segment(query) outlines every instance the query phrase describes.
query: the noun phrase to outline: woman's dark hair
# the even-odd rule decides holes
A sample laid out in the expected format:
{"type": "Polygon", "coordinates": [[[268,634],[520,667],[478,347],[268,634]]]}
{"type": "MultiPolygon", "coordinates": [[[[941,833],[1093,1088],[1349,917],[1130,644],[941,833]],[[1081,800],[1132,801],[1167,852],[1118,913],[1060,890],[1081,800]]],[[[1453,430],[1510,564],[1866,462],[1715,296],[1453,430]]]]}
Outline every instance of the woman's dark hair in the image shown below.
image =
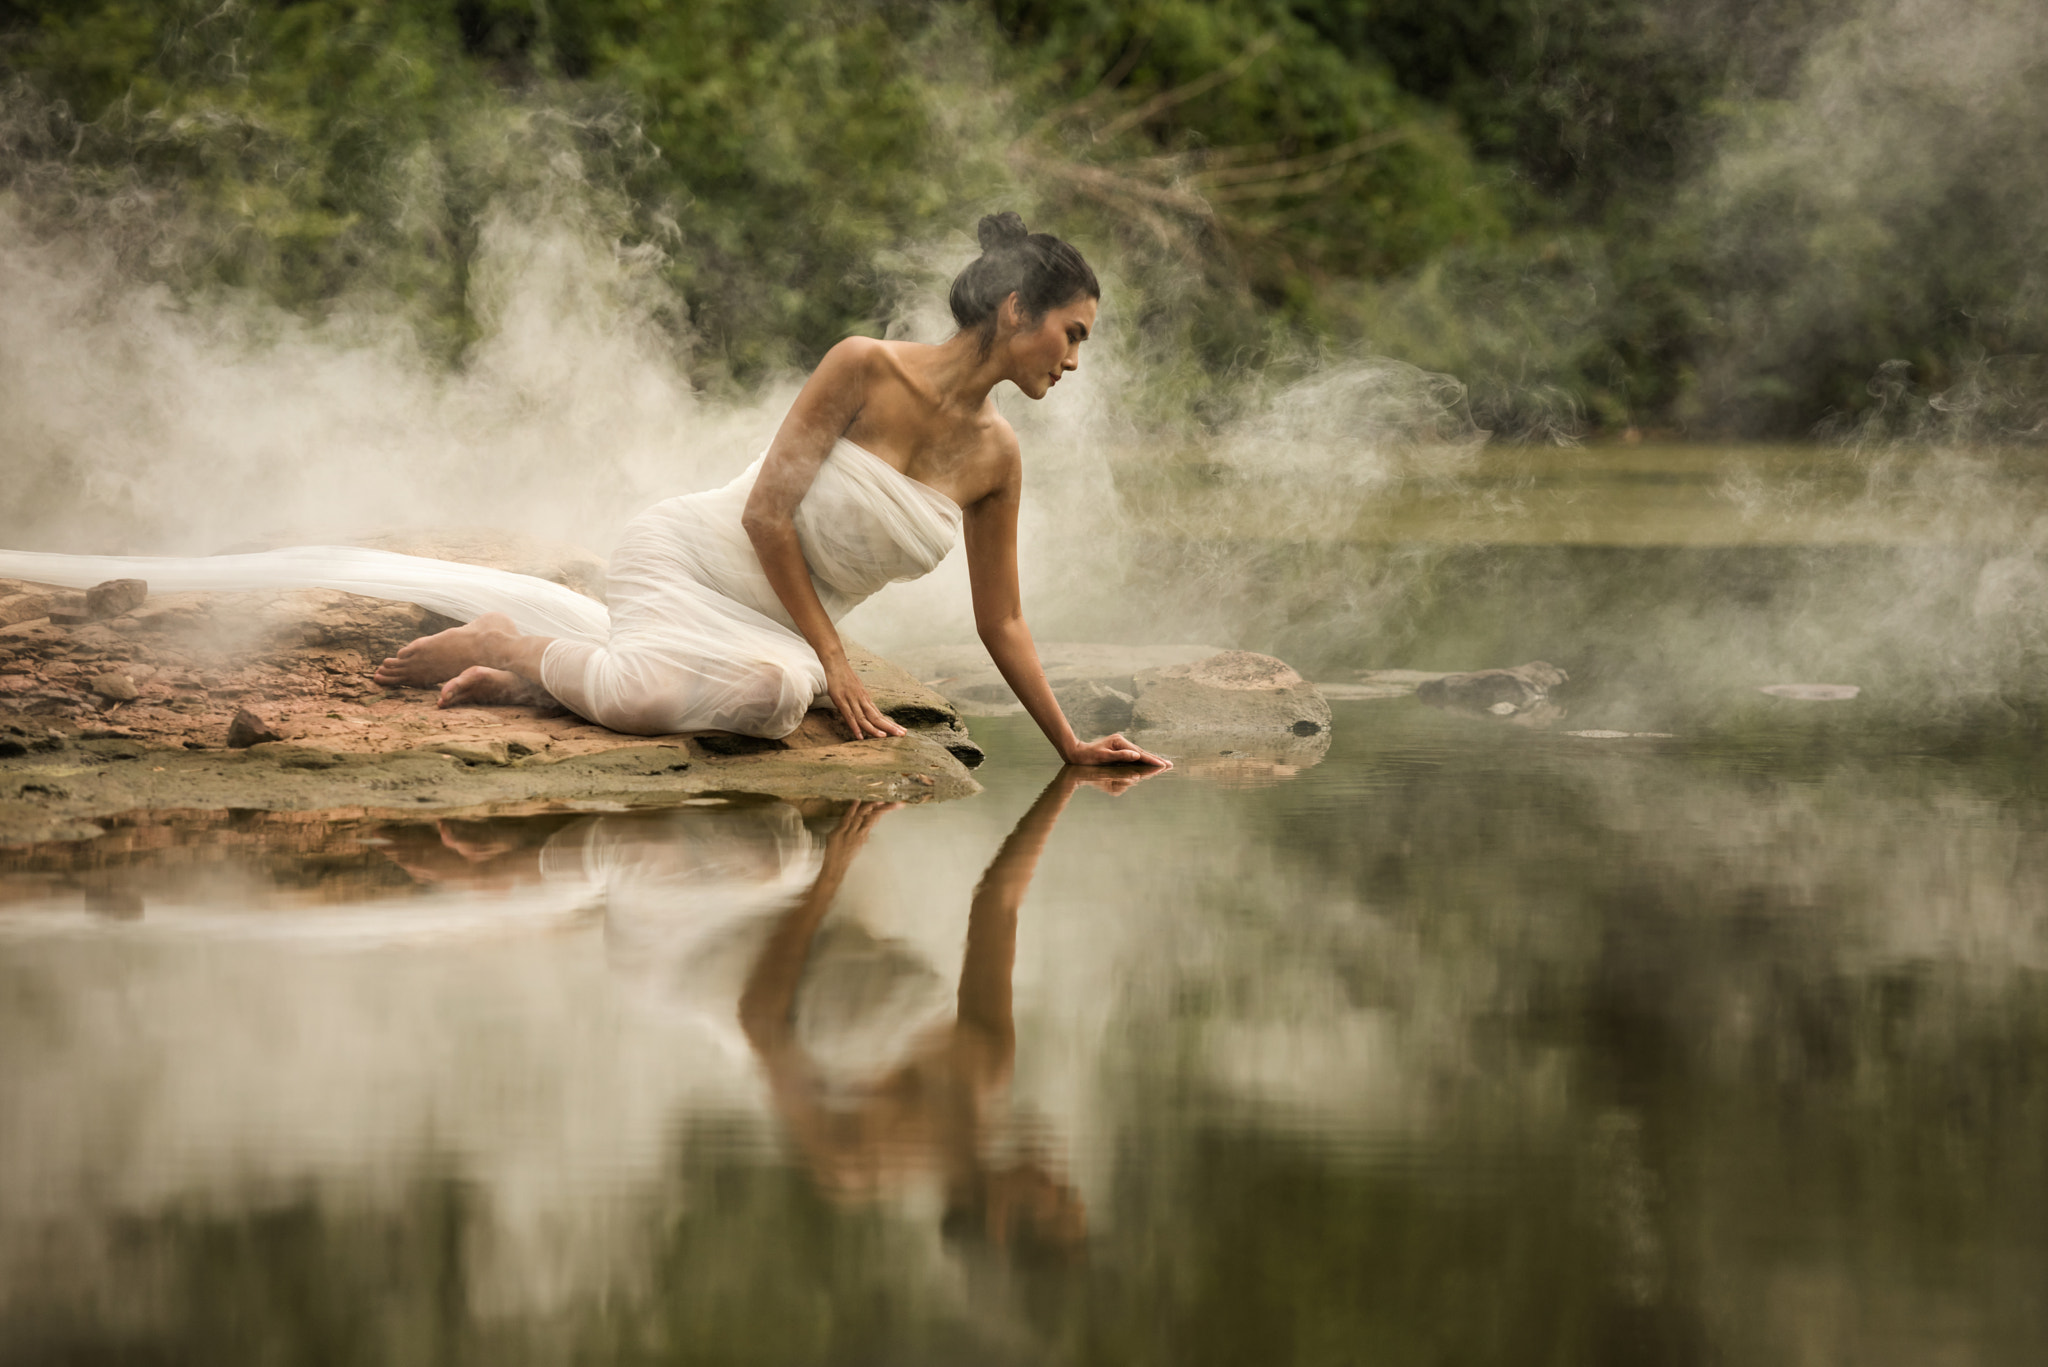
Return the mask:
{"type": "Polygon", "coordinates": [[[1074,246],[1049,234],[1029,232],[1020,214],[1008,211],[982,217],[976,229],[983,253],[960,272],[949,291],[949,308],[962,331],[981,331],[985,347],[992,342],[999,305],[1009,294],[1016,293],[1023,316],[1035,322],[1049,311],[1082,296],[1099,299],[1101,290],[1094,272],[1074,246]]]}

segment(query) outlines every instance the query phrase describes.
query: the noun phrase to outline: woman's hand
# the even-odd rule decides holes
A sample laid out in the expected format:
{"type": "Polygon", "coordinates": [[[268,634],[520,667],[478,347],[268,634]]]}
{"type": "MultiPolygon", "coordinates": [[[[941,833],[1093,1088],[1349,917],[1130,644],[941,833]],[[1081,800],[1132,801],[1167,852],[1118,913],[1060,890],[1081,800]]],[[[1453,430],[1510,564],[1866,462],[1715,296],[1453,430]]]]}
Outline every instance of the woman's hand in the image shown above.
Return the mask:
{"type": "Polygon", "coordinates": [[[1067,763],[1074,765],[1140,764],[1165,769],[1173,767],[1171,761],[1142,749],[1127,740],[1120,734],[1114,734],[1098,740],[1085,742],[1076,741],[1070,751],[1063,756],[1067,763]]]}
{"type": "Polygon", "coordinates": [[[848,663],[843,658],[826,666],[827,694],[853,740],[906,735],[905,728],[886,717],[873,702],[864,685],[848,663]]]}

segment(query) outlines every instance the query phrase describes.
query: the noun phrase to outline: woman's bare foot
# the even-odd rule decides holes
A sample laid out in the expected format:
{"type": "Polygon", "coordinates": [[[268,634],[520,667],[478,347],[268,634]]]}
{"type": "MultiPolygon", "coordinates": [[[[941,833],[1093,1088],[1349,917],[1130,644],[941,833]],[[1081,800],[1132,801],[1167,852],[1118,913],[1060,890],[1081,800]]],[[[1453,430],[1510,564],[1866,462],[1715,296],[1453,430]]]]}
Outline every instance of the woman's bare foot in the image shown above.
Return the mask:
{"type": "Polygon", "coordinates": [[[469,705],[551,705],[555,701],[542,690],[509,671],[473,665],[441,685],[438,706],[442,708],[469,705]]]}
{"type": "Polygon", "coordinates": [[[375,682],[386,687],[405,686],[428,687],[448,682],[469,668],[485,663],[487,647],[498,637],[517,631],[509,617],[499,613],[487,613],[464,625],[412,641],[381,663],[373,677],[375,682]]]}

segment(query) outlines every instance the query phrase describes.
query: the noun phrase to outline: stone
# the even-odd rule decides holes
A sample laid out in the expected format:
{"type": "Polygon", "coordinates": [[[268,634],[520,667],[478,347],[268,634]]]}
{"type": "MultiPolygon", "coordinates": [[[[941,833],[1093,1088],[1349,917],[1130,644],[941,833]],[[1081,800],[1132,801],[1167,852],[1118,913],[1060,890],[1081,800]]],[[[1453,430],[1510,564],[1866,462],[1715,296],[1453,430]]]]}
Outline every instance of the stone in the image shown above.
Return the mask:
{"type": "Polygon", "coordinates": [[[258,713],[247,707],[241,707],[235,713],[229,725],[226,742],[230,748],[245,749],[267,742],[275,742],[282,739],[272,724],[258,713]]]}
{"type": "Polygon", "coordinates": [[[140,695],[136,682],[125,673],[110,671],[94,676],[87,685],[90,691],[100,697],[113,702],[123,702],[132,701],[140,695]]]}
{"type": "Polygon", "coordinates": [[[1090,739],[1124,731],[1133,726],[1134,698],[1130,692],[1109,687],[1095,680],[1085,679],[1055,689],[1055,698],[1077,735],[1090,739]]]}
{"type": "Polygon", "coordinates": [[[0,626],[9,626],[19,623],[37,620],[48,617],[57,597],[49,591],[29,591],[0,595],[0,626]]]}
{"type": "Polygon", "coordinates": [[[1133,732],[1164,730],[1181,733],[1215,731],[1248,735],[1279,732],[1305,737],[1326,733],[1332,720],[1329,705],[1317,689],[1283,661],[1253,652],[1223,651],[1200,660],[1142,671],[1134,677],[1133,732]]]}
{"type": "MultiPolygon", "coordinates": [[[[1038,644],[1039,659],[1057,698],[1066,689],[1086,684],[1134,697],[1134,677],[1139,671],[1200,660],[1219,653],[1218,647],[1202,645],[1139,645],[1051,642],[1038,644]]],[[[982,646],[977,644],[917,648],[894,657],[917,678],[941,694],[965,716],[1008,716],[1022,711],[1021,705],[982,646]]],[[[1126,720],[1110,730],[1121,730],[1130,723],[1126,720]]],[[[1099,696],[1083,690],[1082,697],[1093,699],[1099,696]]]]}
{"type": "Polygon", "coordinates": [[[1414,695],[1430,706],[1470,712],[1489,712],[1504,716],[1532,713],[1545,704],[1551,691],[1569,681],[1565,671],[1545,662],[1536,661],[1510,668],[1448,674],[1419,684],[1414,695]]]}
{"type": "Polygon", "coordinates": [[[139,579],[126,578],[105,581],[86,590],[85,601],[87,615],[95,621],[118,616],[142,606],[148,597],[147,582],[139,579]]]}
{"type": "Polygon", "coordinates": [[[81,625],[93,619],[87,608],[85,594],[72,592],[61,592],[53,596],[46,616],[51,624],[59,626],[70,626],[81,625]]]}
{"type": "Polygon", "coordinates": [[[944,695],[923,683],[912,672],[851,640],[843,641],[848,661],[883,714],[914,733],[924,734],[944,747],[968,769],[979,765],[986,756],[970,737],[958,708],[944,695]]]}

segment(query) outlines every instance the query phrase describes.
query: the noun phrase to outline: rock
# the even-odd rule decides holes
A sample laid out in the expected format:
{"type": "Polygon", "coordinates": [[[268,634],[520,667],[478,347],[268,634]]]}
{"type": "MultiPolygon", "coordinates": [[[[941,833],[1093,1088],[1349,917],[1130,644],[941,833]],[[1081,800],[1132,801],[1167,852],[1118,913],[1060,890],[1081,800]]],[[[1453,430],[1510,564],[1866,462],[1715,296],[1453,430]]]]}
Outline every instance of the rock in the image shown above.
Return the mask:
{"type": "Polygon", "coordinates": [[[130,702],[139,696],[139,689],[134,680],[124,673],[110,671],[93,677],[87,685],[90,691],[102,698],[115,702],[130,702]]]}
{"type": "Polygon", "coordinates": [[[1538,661],[1509,668],[1449,674],[1421,683],[1414,692],[1418,700],[1432,706],[1472,712],[1490,712],[1503,716],[1532,713],[1545,703],[1551,690],[1569,681],[1566,672],[1546,662],[1538,661]]]}
{"type": "MultiPolygon", "coordinates": [[[[949,750],[960,762],[970,768],[979,765],[986,756],[972,740],[956,706],[948,698],[927,685],[898,664],[884,658],[854,641],[843,641],[849,662],[884,715],[911,731],[926,735],[949,750]]],[[[833,743],[838,743],[839,735],[835,733],[833,743]]]]}
{"type": "Polygon", "coordinates": [[[60,626],[82,625],[92,619],[86,605],[85,594],[72,592],[61,592],[52,596],[47,616],[50,623],[60,626]]]}
{"type": "Polygon", "coordinates": [[[1134,700],[1132,693],[1110,687],[1090,678],[1055,689],[1055,698],[1077,734],[1084,738],[1093,738],[1123,731],[1133,726],[1134,700]]]}
{"type": "Polygon", "coordinates": [[[1307,737],[1327,732],[1332,717],[1327,701],[1289,665],[1272,657],[1244,651],[1224,651],[1197,661],[1142,671],[1134,677],[1133,731],[1165,730],[1182,733],[1212,731],[1252,734],[1280,732],[1307,737]]]}
{"type": "Polygon", "coordinates": [[[226,743],[230,748],[245,749],[262,743],[278,741],[282,739],[272,724],[258,713],[247,707],[242,707],[236,711],[230,723],[226,743]]]}
{"type": "Polygon", "coordinates": [[[139,579],[116,579],[100,583],[87,590],[85,596],[86,613],[94,621],[118,616],[143,605],[148,596],[147,582],[139,579]]]}
{"type": "MultiPolygon", "coordinates": [[[[1094,683],[1099,688],[1134,696],[1134,675],[1143,670],[1196,661],[1219,653],[1217,647],[1201,645],[1128,645],[1085,643],[1039,643],[1039,658],[1057,697],[1068,687],[1094,683]]],[[[965,716],[1002,716],[1018,714],[1022,707],[983,647],[978,644],[921,648],[896,655],[902,665],[945,697],[965,716]]]]}
{"type": "Polygon", "coordinates": [[[56,601],[56,595],[48,591],[27,591],[0,595],[0,626],[10,626],[18,623],[32,621],[47,617],[56,601]]]}

